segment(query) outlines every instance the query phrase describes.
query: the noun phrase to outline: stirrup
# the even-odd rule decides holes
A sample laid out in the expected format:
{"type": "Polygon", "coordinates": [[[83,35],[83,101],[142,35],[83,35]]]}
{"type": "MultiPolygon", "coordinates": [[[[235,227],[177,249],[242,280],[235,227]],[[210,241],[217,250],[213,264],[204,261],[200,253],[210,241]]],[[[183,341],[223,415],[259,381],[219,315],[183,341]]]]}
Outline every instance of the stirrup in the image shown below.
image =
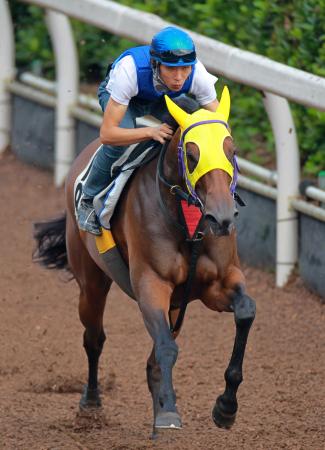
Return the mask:
{"type": "Polygon", "coordinates": [[[79,228],[82,230],[98,236],[102,234],[101,228],[97,217],[91,201],[89,201],[82,199],[77,209],[77,220],[79,228]]]}

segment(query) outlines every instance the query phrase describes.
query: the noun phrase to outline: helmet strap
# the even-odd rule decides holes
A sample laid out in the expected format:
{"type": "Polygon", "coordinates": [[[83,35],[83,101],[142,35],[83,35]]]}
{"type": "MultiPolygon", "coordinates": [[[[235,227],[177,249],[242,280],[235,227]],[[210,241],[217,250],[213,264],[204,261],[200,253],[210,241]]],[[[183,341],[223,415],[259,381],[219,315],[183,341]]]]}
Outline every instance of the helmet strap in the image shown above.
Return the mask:
{"type": "Polygon", "coordinates": [[[159,63],[156,61],[155,60],[153,65],[152,63],[153,79],[154,88],[159,92],[169,92],[169,89],[163,81],[160,76],[160,72],[159,69],[160,63],[159,63]]]}

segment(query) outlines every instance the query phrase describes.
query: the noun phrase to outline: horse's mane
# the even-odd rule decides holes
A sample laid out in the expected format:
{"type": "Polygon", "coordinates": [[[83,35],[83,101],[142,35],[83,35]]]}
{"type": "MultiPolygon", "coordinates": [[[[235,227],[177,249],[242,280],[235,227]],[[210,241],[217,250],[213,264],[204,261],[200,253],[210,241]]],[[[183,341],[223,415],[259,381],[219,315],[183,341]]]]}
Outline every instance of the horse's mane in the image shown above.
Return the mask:
{"type": "MultiPolygon", "coordinates": [[[[184,95],[183,95],[178,98],[172,100],[178,105],[178,106],[188,113],[191,114],[199,109],[200,107],[198,102],[192,98],[184,95]]],[[[168,111],[162,119],[162,123],[166,123],[169,125],[176,131],[179,125],[178,124],[172,116],[171,116],[168,111]]]]}

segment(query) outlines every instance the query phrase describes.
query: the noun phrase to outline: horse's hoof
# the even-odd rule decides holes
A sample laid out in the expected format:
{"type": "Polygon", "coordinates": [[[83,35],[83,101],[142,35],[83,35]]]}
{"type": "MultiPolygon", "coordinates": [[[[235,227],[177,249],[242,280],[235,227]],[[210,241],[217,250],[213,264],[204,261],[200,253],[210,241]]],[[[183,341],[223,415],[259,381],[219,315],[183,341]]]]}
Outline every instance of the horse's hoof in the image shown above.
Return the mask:
{"type": "Polygon", "coordinates": [[[154,427],[156,429],[181,429],[182,425],[180,415],[176,412],[159,412],[155,418],[154,427]]]}
{"type": "Polygon", "coordinates": [[[217,400],[212,412],[212,417],[215,424],[217,426],[220,428],[226,429],[230,429],[234,423],[235,421],[236,416],[236,412],[231,414],[232,413],[226,413],[220,406],[220,402],[217,400]]]}
{"type": "Polygon", "coordinates": [[[100,408],[101,406],[100,392],[98,388],[94,389],[89,389],[87,385],[84,388],[84,390],[81,398],[79,404],[80,409],[83,410],[91,408],[100,408]]]}
{"type": "Polygon", "coordinates": [[[150,436],[150,440],[157,440],[159,436],[158,431],[153,425],[153,430],[151,435],[150,436]]]}

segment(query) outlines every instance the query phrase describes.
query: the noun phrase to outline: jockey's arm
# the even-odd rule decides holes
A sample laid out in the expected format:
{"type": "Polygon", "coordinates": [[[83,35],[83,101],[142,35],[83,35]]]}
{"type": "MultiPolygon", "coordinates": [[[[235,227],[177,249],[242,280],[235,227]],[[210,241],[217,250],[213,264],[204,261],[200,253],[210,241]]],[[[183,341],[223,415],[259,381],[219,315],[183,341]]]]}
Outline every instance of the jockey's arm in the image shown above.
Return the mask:
{"type": "Polygon", "coordinates": [[[205,105],[202,105],[203,108],[212,112],[215,112],[217,108],[219,105],[219,101],[216,99],[211,102],[205,105]]]}
{"type": "Polygon", "coordinates": [[[144,127],[127,129],[119,126],[126,112],[128,107],[127,105],[123,105],[110,98],[104,113],[103,122],[100,129],[100,139],[103,144],[119,146],[128,145],[152,139],[164,143],[166,139],[171,139],[173,132],[172,128],[165,124],[161,124],[156,127],[144,127]]]}

